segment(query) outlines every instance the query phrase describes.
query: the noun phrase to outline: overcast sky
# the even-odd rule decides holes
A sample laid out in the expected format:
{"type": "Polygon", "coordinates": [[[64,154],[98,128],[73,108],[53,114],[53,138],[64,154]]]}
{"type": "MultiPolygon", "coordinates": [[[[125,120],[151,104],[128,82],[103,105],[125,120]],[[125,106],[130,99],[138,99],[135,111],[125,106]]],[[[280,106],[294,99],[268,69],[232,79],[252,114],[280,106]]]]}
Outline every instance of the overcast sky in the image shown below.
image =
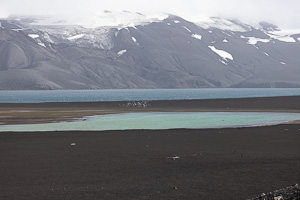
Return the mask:
{"type": "Polygon", "coordinates": [[[113,10],[111,11],[125,10],[144,13],[168,13],[178,15],[188,20],[196,22],[204,17],[217,16],[233,19],[238,19],[244,22],[251,23],[256,23],[260,21],[267,21],[276,24],[281,28],[296,29],[300,29],[300,0],[0,0],[0,17],[6,17],[10,15],[54,15],[66,18],[71,17],[79,13],[92,12],[96,12],[99,10],[113,10]]]}

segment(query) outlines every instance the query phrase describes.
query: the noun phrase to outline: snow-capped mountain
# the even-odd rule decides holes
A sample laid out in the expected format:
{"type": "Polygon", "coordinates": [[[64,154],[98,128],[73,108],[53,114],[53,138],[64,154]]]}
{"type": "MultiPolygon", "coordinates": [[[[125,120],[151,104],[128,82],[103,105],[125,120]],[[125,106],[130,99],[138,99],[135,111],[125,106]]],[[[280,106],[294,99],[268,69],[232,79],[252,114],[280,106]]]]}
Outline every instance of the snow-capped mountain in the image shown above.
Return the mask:
{"type": "Polygon", "coordinates": [[[262,22],[256,26],[243,23],[236,20],[229,20],[216,17],[193,23],[172,15],[146,15],[124,11],[120,12],[103,11],[105,12],[72,22],[48,17],[14,17],[0,20],[0,89],[90,89],[113,88],[189,88],[212,87],[300,87],[300,30],[281,30],[276,26],[266,22],[262,22]]]}

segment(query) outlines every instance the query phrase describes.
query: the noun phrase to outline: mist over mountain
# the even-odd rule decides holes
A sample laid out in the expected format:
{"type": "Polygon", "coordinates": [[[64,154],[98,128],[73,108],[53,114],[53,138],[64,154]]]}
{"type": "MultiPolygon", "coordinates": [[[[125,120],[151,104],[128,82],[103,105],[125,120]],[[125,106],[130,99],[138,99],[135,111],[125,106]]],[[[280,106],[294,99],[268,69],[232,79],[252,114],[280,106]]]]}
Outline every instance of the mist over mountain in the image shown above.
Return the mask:
{"type": "Polygon", "coordinates": [[[76,25],[71,25],[70,22],[48,17],[12,17],[0,20],[0,90],[47,89],[96,89],[119,88],[201,88],[224,87],[300,87],[300,31],[287,31],[267,22],[262,22],[255,26],[235,20],[229,20],[221,18],[213,18],[197,23],[193,23],[174,15],[168,15],[148,16],[141,13],[104,11],[101,15],[96,17],[92,15],[85,19],[81,19],[76,25]]]}

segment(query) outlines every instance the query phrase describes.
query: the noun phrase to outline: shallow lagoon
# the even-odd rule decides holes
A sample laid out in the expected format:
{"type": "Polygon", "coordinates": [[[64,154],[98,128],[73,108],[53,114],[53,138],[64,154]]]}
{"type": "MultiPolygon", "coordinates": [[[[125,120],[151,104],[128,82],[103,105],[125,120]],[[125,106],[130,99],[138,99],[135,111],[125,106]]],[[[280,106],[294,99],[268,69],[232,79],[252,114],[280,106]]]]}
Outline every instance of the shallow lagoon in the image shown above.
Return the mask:
{"type": "Polygon", "coordinates": [[[300,120],[300,113],[284,113],[262,112],[147,112],[143,113],[137,113],[115,114],[88,117],[72,122],[51,123],[43,124],[13,125],[4,125],[0,126],[0,131],[17,131],[21,132],[32,131],[54,131],[81,130],[92,131],[115,130],[146,129],[176,129],[180,128],[195,129],[214,128],[237,127],[241,127],[256,126],[279,123],[296,120],[300,120]]]}

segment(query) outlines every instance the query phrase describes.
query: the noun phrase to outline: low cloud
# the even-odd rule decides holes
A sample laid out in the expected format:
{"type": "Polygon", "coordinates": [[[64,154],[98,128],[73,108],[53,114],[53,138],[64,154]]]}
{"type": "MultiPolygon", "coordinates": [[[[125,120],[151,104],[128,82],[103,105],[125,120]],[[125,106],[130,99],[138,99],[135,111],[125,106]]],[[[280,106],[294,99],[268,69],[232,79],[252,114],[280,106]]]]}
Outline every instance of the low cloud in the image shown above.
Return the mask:
{"type": "Polygon", "coordinates": [[[198,21],[205,17],[215,16],[236,19],[249,23],[256,24],[260,21],[267,21],[275,24],[283,28],[300,28],[300,13],[297,11],[300,6],[300,1],[296,0],[213,0],[188,0],[190,1],[182,0],[123,0],[125,1],[117,0],[21,0],[0,0],[0,17],[6,17],[9,15],[53,15],[64,18],[73,18],[77,15],[81,15],[84,13],[93,13],[102,10],[126,10],[145,13],[166,13],[178,15],[191,21],[197,22],[198,21]]]}

